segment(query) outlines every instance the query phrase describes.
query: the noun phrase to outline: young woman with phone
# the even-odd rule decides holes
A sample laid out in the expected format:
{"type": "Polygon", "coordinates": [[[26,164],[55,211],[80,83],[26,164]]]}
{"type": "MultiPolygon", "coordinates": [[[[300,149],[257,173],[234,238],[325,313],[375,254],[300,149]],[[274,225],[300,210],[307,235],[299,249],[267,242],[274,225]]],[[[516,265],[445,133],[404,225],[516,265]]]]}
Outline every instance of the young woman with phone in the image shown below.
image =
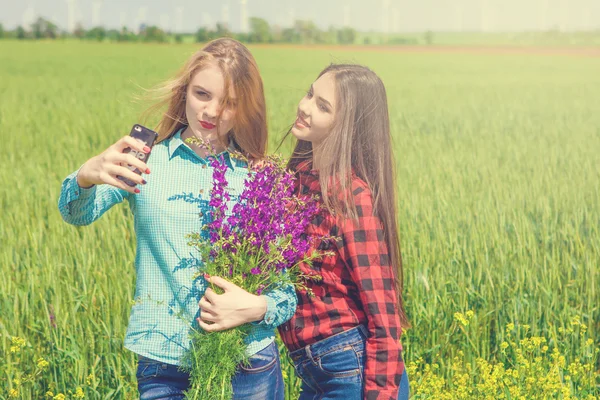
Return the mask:
{"type": "Polygon", "coordinates": [[[242,44],[234,40],[223,38],[209,43],[187,61],[179,73],[164,86],[167,94],[162,104],[168,107],[157,127],[157,144],[152,148],[129,136],[123,137],[99,155],[91,158],[64,180],[59,202],[59,209],[65,221],[75,225],[86,225],[93,222],[114,205],[127,200],[133,214],[137,240],[136,259],[136,291],[125,339],[125,347],[139,356],[137,378],[141,399],[182,399],[189,384],[189,376],[178,369],[182,357],[189,347],[189,333],[198,315],[201,328],[214,332],[251,322],[253,328],[246,341],[251,366],[240,366],[232,382],[235,399],[283,399],[283,380],[274,335],[276,327],[291,317],[296,307],[296,298],[293,286],[256,296],[218,277],[210,277],[210,282],[226,290],[219,296],[208,287],[204,277],[193,278],[199,263],[191,255],[185,234],[200,231],[203,221],[198,218],[209,210],[212,171],[206,150],[186,140],[195,138],[210,142],[217,153],[223,155],[228,167],[227,175],[233,203],[243,189],[248,170],[246,164],[230,155],[233,150],[240,151],[251,160],[259,160],[266,154],[267,128],[263,84],[254,58],[242,44]],[[144,162],[131,154],[123,153],[127,149],[152,155],[144,162]],[[210,310],[199,310],[200,298],[209,299],[210,310]],[[118,177],[129,180],[137,186],[130,186],[118,177]],[[136,167],[142,174],[135,174],[136,167]]]}

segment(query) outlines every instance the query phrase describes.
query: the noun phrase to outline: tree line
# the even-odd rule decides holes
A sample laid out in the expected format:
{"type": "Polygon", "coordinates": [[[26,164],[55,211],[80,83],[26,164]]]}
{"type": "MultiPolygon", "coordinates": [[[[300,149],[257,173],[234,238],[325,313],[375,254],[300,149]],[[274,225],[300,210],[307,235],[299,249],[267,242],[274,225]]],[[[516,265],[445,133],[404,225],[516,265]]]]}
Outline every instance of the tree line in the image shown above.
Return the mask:
{"type": "MultiPolygon", "coordinates": [[[[372,35],[360,38],[356,30],[350,27],[321,29],[309,20],[298,20],[290,27],[283,28],[278,26],[271,26],[265,19],[254,17],[249,19],[249,33],[232,32],[225,23],[217,23],[215,28],[201,27],[195,32],[173,34],[153,25],[141,24],[137,33],[125,27],[118,29],[107,29],[102,26],[97,26],[87,30],[79,23],[72,32],[61,30],[56,24],[44,18],[40,17],[28,27],[19,26],[11,31],[4,30],[0,23],[0,38],[29,39],[41,39],[76,38],[84,40],[131,42],[183,42],[184,38],[192,36],[196,42],[205,42],[220,37],[231,37],[245,43],[285,43],[308,44],[375,44],[372,35]]],[[[377,44],[416,44],[417,40],[413,38],[378,34],[377,44]]],[[[429,32],[425,36],[425,43],[431,43],[433,34],[429,32]]]]}

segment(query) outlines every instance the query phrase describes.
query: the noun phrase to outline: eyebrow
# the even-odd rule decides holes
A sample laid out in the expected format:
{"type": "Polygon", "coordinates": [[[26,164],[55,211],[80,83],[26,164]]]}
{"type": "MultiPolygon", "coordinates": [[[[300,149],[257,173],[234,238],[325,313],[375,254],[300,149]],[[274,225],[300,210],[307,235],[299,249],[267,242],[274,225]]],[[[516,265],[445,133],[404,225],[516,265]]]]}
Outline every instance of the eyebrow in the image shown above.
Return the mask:
{"type": "MultiPolygon", "coordinates": [[[[196,89],[198,89],[203,91],[209,94],[212,94],[212,92],[199,85],[194,85],[193,87],[196,89]]],[[[229,97],[229,100],[233,102],[237,101],[237,98],[233,97],[229,97]]]]}
{"type": "MultiPolygon", "coordinates": [[[[318,99],[325,103],[331,108],[333,109],[333,107],[330,102],[323,98],[324,97],[318,96],[318,99]]],[[[312,83],[311,86],[311,91],[314,92],[314,89],[312,83]]]]}
{"type": "Polygon", "coordinates": [[[199,85],[194,85],[195,90],[196,89],[199,89],[205,92],[210,93],[211,93],[210,91],[199,85]]]}

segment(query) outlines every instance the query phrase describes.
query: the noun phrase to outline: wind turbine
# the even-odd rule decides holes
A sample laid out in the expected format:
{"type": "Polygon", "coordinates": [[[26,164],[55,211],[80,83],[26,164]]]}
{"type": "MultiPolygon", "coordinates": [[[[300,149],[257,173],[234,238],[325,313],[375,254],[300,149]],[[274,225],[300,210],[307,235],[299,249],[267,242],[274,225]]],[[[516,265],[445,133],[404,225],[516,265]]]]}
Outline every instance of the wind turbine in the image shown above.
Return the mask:
{"type": "Polygon", "coordinates": [[[240,0],[240,28],[242,33],[247,33],[248,31],[248,27],[247,6],[247,0],[240,0]]]}
{"type": "Polygon", "coordinates": [[[100,17],[99,19],[100,10],[102,6],[102,0],[94,0],[92,4],[92,27],[95,27],[100,25],[100,17]]]}
{"type": "Polygon", "coordinates": [[[75,28],[75,15],[76,1],[78,0],[66,0],[67,6],[67,29],[69,32],[73,32],[75,28]]]}

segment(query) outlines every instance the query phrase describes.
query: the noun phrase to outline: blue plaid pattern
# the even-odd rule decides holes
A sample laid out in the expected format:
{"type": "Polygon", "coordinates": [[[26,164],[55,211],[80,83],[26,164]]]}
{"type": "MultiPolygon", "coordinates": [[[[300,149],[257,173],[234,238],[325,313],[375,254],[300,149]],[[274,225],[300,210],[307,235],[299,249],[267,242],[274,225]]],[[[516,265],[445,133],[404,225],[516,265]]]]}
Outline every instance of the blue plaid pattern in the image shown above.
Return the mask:
{"type": "MultiPolygon", "coordinates": [[[[101,185],[86,189],[79,187],[76,180],[77,171],[68,176],[63,182],[59,203],[59,209],[65,221],[74,225],[89,225],[115,205],[126,199],[133,214],[137,243],[135,265],[137,277],[135,297],[130,316],[125,342],[126,348],[140,355],[162,362],[179,365],[181,357],[189,347],[189,335],[191,327],[199,328],[195,320],[199,315],[198,303],[206,288],[204,277],[192,278],[201,263],[196,252],[187,244],[186,233],[199,232],[205,222],[202,217],[207,215],[210,192],[212,185],[212,169],[205,159],[200,157],[182,141],[180,130],[173,137],[154,146],[148,162],[151,174],[146,177],[147,184],[139,187],[142,193],[134,195],[109,185],[101,185]]],[[[252,355],[267,347],[274,340],[276,327],[291,318],[298,302],[292,285],[266,293],[267,311],[263,321],[252,323],[252,329],[246,341],[248,355],[252,355]]],[[[245,163],[230,156],[226,150],[223,154],[229,167],[226,174],[229,186],[231,200],[229,206],[230,211],[243,189],[248,170],[245,163]]]]}

